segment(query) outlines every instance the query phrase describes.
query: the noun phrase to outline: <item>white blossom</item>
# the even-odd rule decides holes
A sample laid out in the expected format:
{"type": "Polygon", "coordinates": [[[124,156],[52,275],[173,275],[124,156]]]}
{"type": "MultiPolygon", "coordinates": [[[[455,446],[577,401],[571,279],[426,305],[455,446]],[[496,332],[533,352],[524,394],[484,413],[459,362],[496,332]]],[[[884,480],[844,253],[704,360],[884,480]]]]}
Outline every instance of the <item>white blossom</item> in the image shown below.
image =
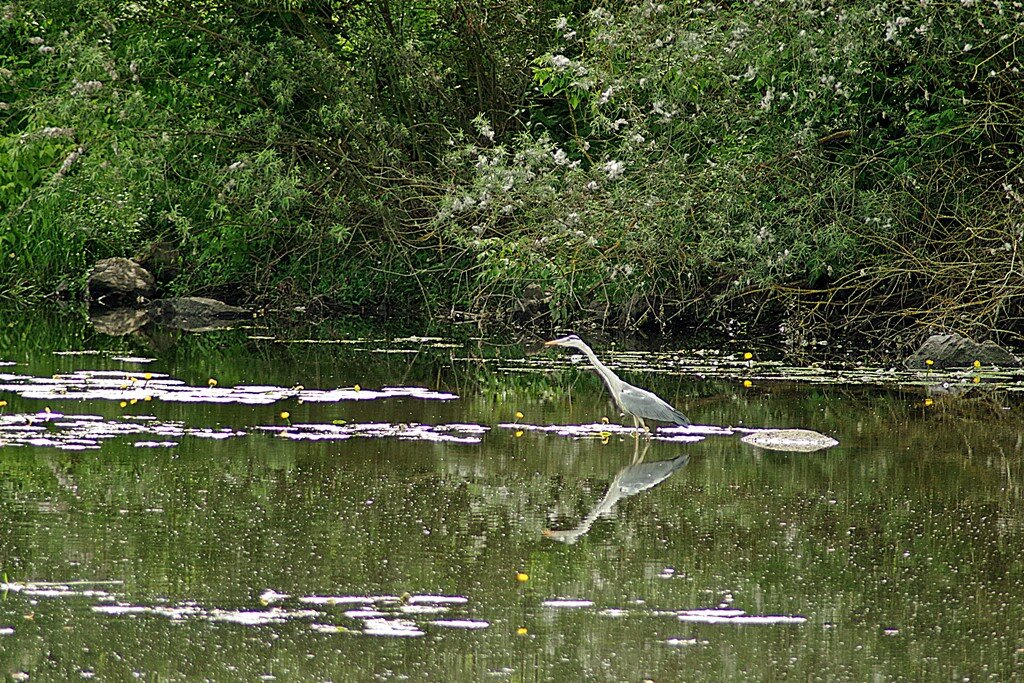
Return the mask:
{"type": "Polygon", "coordinates": [[[102,82],[95,80],[86,81],[84,82],[75,80],[70,92],[73,96],[82,95],[90,95],[100,90],[103,86],[102,82]]]}
{"type": "Polygon", "coordinates": [[[885,41],[891,41],[898,35],[902,28],[911,22],[910,17],[899,17],[887,23],[886,28],[885,41]]]}
{"type": "Polygon", "coordinates": [[[619,177],[623,173],[625,168],[623,163],[615,160],[611,160],[602,165],[602,169],[608,176],[610,180],[619,177]]]}
{"type": "Polygon", "coordinates": [[[571,64],[571,60],[567,57],[560,54],[550,56],[550,61],[553,67],[559,70],[563,70],[571,64]]]}

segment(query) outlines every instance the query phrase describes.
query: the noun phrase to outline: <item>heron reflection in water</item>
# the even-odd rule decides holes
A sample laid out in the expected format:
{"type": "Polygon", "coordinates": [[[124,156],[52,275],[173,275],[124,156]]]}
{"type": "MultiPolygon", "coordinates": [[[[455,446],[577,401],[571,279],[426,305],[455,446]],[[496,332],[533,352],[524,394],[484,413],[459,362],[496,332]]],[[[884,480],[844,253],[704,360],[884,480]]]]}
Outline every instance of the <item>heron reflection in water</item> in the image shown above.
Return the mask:
{"type": "Polygon", "coordinates": [[[579,349],[587,357],[608,388],[616,405],[622,412],[631,416],[635,427],[639,426],[649,432],[644,420],[664,422],[680,426],[687,426],[691,424],[688,418],[672,406],[650,391],[634,386],[622,380],[610,369],[599,360],[593,350],[575,334],[546,342],[544,346],[559,346],[579,349]]]}
{"type": "Polygon", "coordinates": [[[553,540],[572,544],[589,531],[598,518],[610,515],[614,507],[620,500],[653,488],[664,481],[688,463],[689,456],[684,454],[671,459],[644,463],[643,459],[649,445],[639,457],[634,457],[634,462],[618,472],[611,482],[603,498],[598,502],[575,528],[566,530],[556,530],[544,529],[543,535],[553,540]]]}

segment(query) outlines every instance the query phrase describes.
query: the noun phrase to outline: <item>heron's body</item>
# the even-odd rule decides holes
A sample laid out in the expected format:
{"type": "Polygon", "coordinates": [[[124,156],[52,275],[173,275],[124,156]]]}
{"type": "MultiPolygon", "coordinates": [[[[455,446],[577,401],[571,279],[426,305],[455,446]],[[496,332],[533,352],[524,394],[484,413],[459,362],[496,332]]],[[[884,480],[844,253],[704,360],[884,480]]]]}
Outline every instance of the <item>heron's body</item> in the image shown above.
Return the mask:
{"type": "Polygon", "coordinates": [[[575,348],[583,352],[587,357],[607,386],[617,407],[624,413],[630,415],[634,420],[634,424],[646,428],[645,420],[652,420],[682,426],[690,425],[688,418],[672,406],[651,392],[626,383],[599,360],[590,347],[574,334],[547,342],[544,344],[575,348]]]}

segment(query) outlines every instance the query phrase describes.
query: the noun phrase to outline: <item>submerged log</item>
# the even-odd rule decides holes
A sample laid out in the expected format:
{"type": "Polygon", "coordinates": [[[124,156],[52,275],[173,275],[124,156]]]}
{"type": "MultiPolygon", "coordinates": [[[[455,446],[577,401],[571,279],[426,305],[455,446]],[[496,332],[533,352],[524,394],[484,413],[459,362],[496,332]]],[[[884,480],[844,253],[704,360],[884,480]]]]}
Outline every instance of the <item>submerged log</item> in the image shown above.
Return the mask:
{"type": "Polygon", "coordinates": [[[202,331],[230,327],[237,321],[251,318],[252,314],[249,310],[224,303],[215,299],[200,297],[178,297],[156,300],[152,306],[152,319],[159,324],[188,331],[202,331]]]}

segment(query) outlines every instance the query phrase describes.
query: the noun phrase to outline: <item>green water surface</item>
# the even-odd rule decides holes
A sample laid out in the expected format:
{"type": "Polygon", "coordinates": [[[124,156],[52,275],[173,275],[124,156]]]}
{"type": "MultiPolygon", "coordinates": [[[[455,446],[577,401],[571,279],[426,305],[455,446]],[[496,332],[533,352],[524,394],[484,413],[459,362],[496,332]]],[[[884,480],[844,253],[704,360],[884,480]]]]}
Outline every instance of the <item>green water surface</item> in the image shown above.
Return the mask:
{"type": "Polygon", "coordinates": [[[910,375],[788,372],[761,351],[746,363],[739,347],[702,355],[683,347],[625,351],[595,340],[596,350],[630,381],[658,392],[700,425],[810,428],[839,440],[839,446],[813,453],[764,451],[740,442],[740,435],[697,429],[663,440],[616,431],[561,434],[534,428],[555,425],[632,424],[615,413],[599,380],[566,352],[499,340],[422,338],[376,329],[246,330],[115,339],[93,333],[85,322],[6,316],[0,333],[0,503],[0,571],[0,671],[8,680],[285,681],[859,681],[1020,680],[1024,673],[1024,596],[1021,411],[1013,377],[910,375]],[[608,494],[610,485],[665,476],[644,490],[608,494]],[[107,381],[117,382],[104,397],[74,395],[107,381]],[[251,387],[259,402],[241,402],[237,387],[251,387]],[[319,390],[346,390],[316,401],[319,390]],[[650,470],[626,469],[641,458],[650,470]]]}

